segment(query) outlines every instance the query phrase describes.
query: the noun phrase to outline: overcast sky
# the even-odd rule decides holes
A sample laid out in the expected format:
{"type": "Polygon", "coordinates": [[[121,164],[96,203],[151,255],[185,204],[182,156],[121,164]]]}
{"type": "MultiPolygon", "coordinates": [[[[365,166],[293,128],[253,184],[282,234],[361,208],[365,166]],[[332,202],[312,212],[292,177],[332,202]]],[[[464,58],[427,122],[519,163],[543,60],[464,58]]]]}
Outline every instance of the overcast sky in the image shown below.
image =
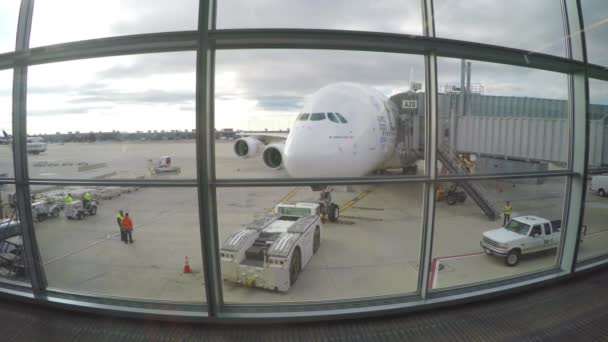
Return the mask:
{"type": "MultiPolygon", "coordinates": [[[[82,132],[118,129],[122,131],[188,129],[194,128],[195,52],[169,53],[102,58],[34,66],[29,69],[28,94],[28,130],[29,134],[74,131],[82,132]]],[[[297,113],[305,97],[324,85],[340,81],[357,82],[376,88],[387,96],[408,89],[410,78],[424,83],[423,60],[422,56],[364,52],[281,50],[217,51],[216,64],[216,128],[271,129],[287,128],[297,113]]],[[[30,46],[40,46],[70,41],[119,35],[197,29],[198,0],[36,0],[30,46]]],[[[218,29],[267,27],[367,30],[421,35],[422,31],[420,0],[336,0],[332,1],[310,0],[218,0],[218,29]]],[[[434,5],[437,35],[446,38],[461,39],[526,49],[563,56],[564,48],[560,0],[464,1],[436,0],[434,5]]],[[[543,71],[472,61],[472,82],[482,84],[485,94],[566,99],[566,78],[562,75],[543,71]]],[[[608,25],[604,22],[608,16],[608,7],[604,0],[582,0],[591,62],[608,64],[608,25]]],[[[14,48],[19,0],[0,0],[0,53],[14,48]]],[[[10,128],[12,71],[0,71],[0,129],[10,128]]],[[[460,81],[460,60],[439,58],[439,84],[460,81]]],[[[591,86],[595,102],[608,104],[608,89],[602,81],[591,86]]]]}

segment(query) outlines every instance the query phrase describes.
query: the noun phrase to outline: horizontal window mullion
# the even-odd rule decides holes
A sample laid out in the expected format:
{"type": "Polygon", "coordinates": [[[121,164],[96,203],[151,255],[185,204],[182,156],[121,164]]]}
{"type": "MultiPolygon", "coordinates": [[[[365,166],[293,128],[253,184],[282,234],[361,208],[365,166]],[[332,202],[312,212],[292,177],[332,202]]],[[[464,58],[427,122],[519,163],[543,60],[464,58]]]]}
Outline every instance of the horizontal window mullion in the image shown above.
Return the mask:
{"type": "Polygon", "coordinates": [[[466,41],[401,34],[349,31],[326,30],[286,29],[232,29],[211,31],[210,39],[214,41],[216,49],[246,49],[269,48],[284,49],[288,48],[299,49],[321,49],[354,50],[403,53],[414,54],[426,54],[432,52],[441,57],[448,57],[461,58],[534,68],[563,73],[571,73],[584,70],[584,63],[556,56],[518,49],[466,41]]]}
{"type": "Polygon", "coordinates": [[[198,186],[198,182],[194,179],[172,180],[147,180],[125,179],[100,180],[82,179],[31,179],[26,182],[29,185],[55,185],[78,186],[128,186],[151,187],[194,187],[198,186]]]}
{"type": "Polygon", "coordinates": [[[33,48],[6,54],[6,59],[0,54],[0,69],[16,66],[32,65],[80,59],[160,52],[170,52],[196,50],[198,46],[198,31],[183,31],[182,32],[160,33],[135,35],[103,38],[72,42],[33,48]]]}
{"type": "Polygon", "coordinates": [[[275,187],[288,186],[315,186],[338,185],[358,185],[380,184],[403,183],[422,183],[431,181],[431,179],[426,177],[358,177],[356,178],[327,178],[311,179],[291,178],[269,179],[218,179],[211,183],[217,187],[248,187],[271,186],[275,187]]]}

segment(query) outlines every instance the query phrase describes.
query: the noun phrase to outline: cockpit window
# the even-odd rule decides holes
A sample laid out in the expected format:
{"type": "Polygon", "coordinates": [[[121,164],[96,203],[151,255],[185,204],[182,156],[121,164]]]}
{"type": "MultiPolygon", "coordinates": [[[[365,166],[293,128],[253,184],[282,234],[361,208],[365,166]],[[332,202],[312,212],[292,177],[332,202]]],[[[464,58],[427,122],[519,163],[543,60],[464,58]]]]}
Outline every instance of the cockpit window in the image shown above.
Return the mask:
{"type": "Polygon", "coordinates": [[[339,118],[340,122],[345,123],[347,123],[347,121],[341,114],[337,113],[334,114],[339,118]]]}
{"type": "Polygon", "coordinates": [[[310,121],[321,121],[326,119],[325,113],[312,113],[310,117],[310,121]]]}
{"type": "Polygon", "coordinates": [[[335,113],[329,112],[327,114],[328,119],[333,122],[338,123],[339,123],[338,119],[337,118],[334,114],[335,113]]]}
{"type": "Polygon", "coordinates": [[[311,114],[306,113],[302,113],[298,118],[299,121],[304,121],[308,120],[308,119],[310,115],[311,114]]]}

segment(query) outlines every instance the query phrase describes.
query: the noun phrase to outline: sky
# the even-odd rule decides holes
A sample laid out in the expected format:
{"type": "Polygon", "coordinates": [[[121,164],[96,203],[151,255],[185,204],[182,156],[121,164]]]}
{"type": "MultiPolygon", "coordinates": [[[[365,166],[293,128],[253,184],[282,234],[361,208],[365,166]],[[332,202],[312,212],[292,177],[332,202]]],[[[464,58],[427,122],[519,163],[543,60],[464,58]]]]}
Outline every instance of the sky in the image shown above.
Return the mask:
{"type": "MultiPolygon", "coordinates": [[[[82,132],[115,130],[128,131],[193,129],[195,124],[194,110],[196,61],[194,52],[176,52],[91,59],[33,66],[28,71],[28,134],[76,131],[82,132]]],[[[215,100],[216,128],[259,129],[284,129],[290,126],[305,98],[327,84],[342,81],[357,82],[377,89],[388,96],[408,89],[410,80],[424,82],[423,56],[367,52],[313,50],[227,50],[216,52],[215,100]]],[[[34,47],[78,40],[130,34],[197,29],[198,0],[36,0],[30,45],[34,47]]],[[[420,0],[335,0],[330,2],[317,0],[218,0],[217,28],[306,28],[363,30],[422,35],[420,0]]],[[[434,0],[437,36],[513,47],[565,56],[560,2],[555,0],[465,1],[434,0]]],[[[471,82],[483,84],[485,94],[566,99],[566,77],[552,72],[473,61],[471,82]]],[[[608,66],[608,25],[604,22],[608,16],[608,8],[603,0],[583,0],[590,61],[608,66]]],[[[13,50],[19,5],[19,0],[0,0],[0,53],[13,50]]],[[[10,129],[12,71],[0,71],[0,129],[10,129]]],[[[457,83],[460,79],[460,60],[439,57],[438,73],[439,83],[457,83]]],[[[594,102],[608,104],[608,82],[594,82],[590,90],[594,102]]]]}

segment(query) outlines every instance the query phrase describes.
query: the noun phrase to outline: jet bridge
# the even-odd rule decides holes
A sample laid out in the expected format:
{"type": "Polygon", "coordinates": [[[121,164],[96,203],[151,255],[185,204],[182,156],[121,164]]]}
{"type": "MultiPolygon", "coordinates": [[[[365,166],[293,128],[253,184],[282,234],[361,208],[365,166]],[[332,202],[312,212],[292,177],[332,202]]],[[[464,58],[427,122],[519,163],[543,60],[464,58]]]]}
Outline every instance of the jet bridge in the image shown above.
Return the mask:
{"type": "MultiPolygon", "coordinates": [[[[397,104],[399,111],[399,127],[397,135],[398,149],[401,163],[404,168],[411,164],[412,160],[421,159],[424,154],[424,93],[407,92],[396,95],[390,98],[397,104]]],[[[499,213],[485,191],[479,183],[469,182],[463,182],[459,184],[491,220],[497,219],[499,213]]],[[[453,153],[446,145],[440,144],[437,151],[437,155],[440,162],[453,174],[470,174],[469,170],[462,166],[460,159],[457,154],[453,153]]]]}

